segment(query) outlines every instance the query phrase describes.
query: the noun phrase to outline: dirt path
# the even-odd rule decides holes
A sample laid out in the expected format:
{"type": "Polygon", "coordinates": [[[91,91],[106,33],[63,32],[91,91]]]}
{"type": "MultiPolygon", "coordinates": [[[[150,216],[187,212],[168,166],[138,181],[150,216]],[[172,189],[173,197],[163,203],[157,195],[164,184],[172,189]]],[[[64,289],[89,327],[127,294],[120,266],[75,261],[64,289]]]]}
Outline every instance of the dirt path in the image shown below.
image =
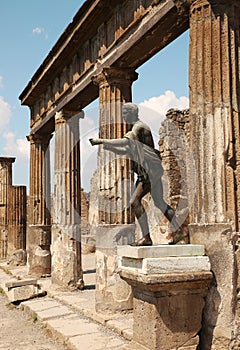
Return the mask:
{"type": "Polygon", "coordinates": [[[15,307],[10,304],[7,298],[4,294],[0,294],[0,349],[9,350],[66,350],[66,348],[62,345],[58,343],[46,334],[39,324],[38,324],[31,318],[26,315],[19,307],[15,307]]]}

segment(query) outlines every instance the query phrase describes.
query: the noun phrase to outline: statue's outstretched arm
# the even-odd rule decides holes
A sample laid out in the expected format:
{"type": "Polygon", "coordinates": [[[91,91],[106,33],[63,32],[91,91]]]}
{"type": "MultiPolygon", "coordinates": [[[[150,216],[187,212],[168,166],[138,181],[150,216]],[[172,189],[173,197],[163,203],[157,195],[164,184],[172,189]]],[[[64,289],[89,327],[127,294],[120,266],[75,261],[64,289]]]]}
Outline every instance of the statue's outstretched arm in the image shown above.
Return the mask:
{"type": "Polygon", "coordinates": [[[106,150],[108,150],[120,155],[126,155],[124,154],[128,153],[129,145],[129,139],[125,138],[122,138],[118,139],[89,139],[90,143],[93,145],[98,145],[103,144],[103,148],[106,150]]]}

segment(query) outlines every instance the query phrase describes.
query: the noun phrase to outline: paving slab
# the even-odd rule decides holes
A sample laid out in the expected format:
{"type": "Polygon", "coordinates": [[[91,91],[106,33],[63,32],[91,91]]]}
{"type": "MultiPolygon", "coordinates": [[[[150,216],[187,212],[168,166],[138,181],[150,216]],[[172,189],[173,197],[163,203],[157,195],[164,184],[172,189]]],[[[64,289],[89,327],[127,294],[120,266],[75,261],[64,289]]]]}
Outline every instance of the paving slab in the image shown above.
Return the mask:
{"type": "Polygon", "coordinates": [[[74,337],[78,335],[91,334],[98,333],[99,331],[99,325],[86,320],[75,314],[73,315],[64,317],[56,319],[51,319],[44,322],[47,328],[51,331],[54,336],[66,343],[66,342],[70,337],[74,337]]]}
{"type": "Polygon", "coordinates": [[[126,341],[121,338],[112,335],[107,332],[97,332],[99,333],[89,334],[91,333],[80,336],[72,337],[71,336],[67,342],[67,345],[71,347],[71,349],[78,350],[88,349],[101,350],[107,350],[105,349],[114,350],[118,350],[122,348],[122,347],[126,345],[126,341]]]}
{"type": "Polygon", "coordinates": [[[40,298],[22,302],[22,307],[30,309],[35,312],[46,310],[47,310],[61,306],[62,304],[55,300],[47,297],[48,298],[40,298]]]}
{"type": "MultiPolygon", "coordinates": [[[[29,314],[33,316],[57,339],[61,342],[67,345],[69,350],[83,350],[88,349],[94,350],[117,349],[121,350],[123,346],[129,343],[128,339],[132,339],[132,331],[131,327],[132,321],[132,313],[125,315],[119,314],[103,314],[95,312],[95,256],[93,255],[83,256],[84,278],[86,288],[82,291],[71,292],[63,290],[57,286],[51,284],[51,280],[49,277],[38,280],[39,286],[47,291],[47,296],[33,299],[21,302],[21,307],[29,314]]],[[[26,278],[27,274],[27,269],[25,265],[17,268],[3,265],[4,271],[0,269],[0,286],[5,288],[5,283],[15,279],[26,278]],[[5,274],[8,270],[10,274],[5,274]]]]}

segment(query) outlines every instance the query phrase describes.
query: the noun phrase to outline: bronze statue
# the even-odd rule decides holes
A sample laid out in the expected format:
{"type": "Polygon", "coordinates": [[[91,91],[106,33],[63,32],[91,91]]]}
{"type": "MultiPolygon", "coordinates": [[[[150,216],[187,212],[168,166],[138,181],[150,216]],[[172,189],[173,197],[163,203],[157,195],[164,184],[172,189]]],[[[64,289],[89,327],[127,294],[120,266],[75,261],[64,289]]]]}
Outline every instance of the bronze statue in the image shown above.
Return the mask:
{"type": "Polygon", "coordinates": [[[108,150],[120,155],[128,155],[132,161],[133,170],[137,175],[137,179],[134,191],[131,197],[130,202],[141,229],[143,237],[130,245],[135,246],[145,246],[152,245],[152,240],[150,236],[148,222],[146,213],[141,201],[144,196],[148,193],[150,193],[156,207],[159,208],[171,224],[172,231],[170,236],[172,240],[168,244],[175,244],[183,238],[183,234],[181,232],[175,216],[175,211],[163,200],[163,191],[162,180],[163,170],[161,162],[160,152],[154,148],[153,136],[149,127],[138,118],[138,106],[132,103],[124,103],[122,109],[122,117],[125,122],[132,125],[131,131],[124,135],[124,137],[119,139],[91,139],[89,140],[92,145],[98,145],[102,144],[104,149],[108,150]]]}

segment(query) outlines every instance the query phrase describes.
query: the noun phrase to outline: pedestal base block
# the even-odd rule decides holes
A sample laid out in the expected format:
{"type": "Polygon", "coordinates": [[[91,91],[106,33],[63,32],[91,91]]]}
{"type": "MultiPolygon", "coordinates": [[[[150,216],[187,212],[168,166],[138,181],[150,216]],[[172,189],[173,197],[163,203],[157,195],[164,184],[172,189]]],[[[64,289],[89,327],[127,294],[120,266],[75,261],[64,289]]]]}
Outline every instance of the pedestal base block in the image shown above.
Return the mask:
{"type": "MultiPolygon", "coordinates": [[[[144,349],[155,350],[159,349],[170,350],[182,349],[183,350],[196,350],[199,342],[198,334],[202,326],[202,314],[205,303],[205,298],[208,292],[209,285],[212,279],[212,275],[210,271],[210,264],[207,256],[201,255],[193,256],[195,247],[181,246],[181,252],[176,253],[172,247],[162,247],[163,252],[159,246],[155,248],[161,258],[150,258],[150,251],[155,257],[154,247],[144,249],[144,254],[137,252],[138,248],[134,247],[127,248],[128,258],[124,252],[124,248],[120,247],[118,252],[126,256],[119,256],[119,275],[132,287],[133,297],[134,316],[133,337],[133,345],[139,344],[144,349]],[[136,268],[131,264],[134,259],[136,263],[140,265],[136,268]],[[143,255],[148,257],[143,258],[132,258],[134,255],[139,256],[143,255]],[[169,256],[166,256],[166,249],[169,250],[169,256]],[[127,267],[127,261],[132,262],[127,267]],[[147,264],[152,268],[147,269],[147,264]],[[191,254],[190,249],[194,249],[191,254]]],[[[196,252],[204,254],[204,247],[196,247],[196,252]]]]}
{"type": "Polygon", "coordinates": [[[96,310],[100,312],[114,312],[132,309],[132,294],[131,287],[121,278],[117,272],[118,268],[117,253],[117,248],[119,244],[128,244],[134,241],[135,235],[135,225],[128,224],[126,225],[104,225],[98,226],[96,233],[96,306],[96,310]]]}

